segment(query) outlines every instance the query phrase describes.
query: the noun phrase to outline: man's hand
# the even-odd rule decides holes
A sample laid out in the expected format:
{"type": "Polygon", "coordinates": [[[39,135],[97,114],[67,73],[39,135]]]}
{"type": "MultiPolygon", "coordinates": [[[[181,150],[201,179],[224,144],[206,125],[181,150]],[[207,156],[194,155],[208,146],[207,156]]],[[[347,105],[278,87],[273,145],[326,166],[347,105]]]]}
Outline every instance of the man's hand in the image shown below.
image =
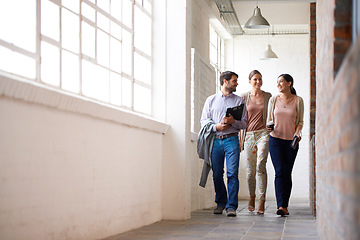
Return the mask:
{"type": "Polygon", "coordinates": [[[218,131],[222,131],[227,130],[230,126],[230,124],[227,124],[223,122],[219,123],[216,125],[216,130],[218,131]]]}
{"type": "Polygon", "coordinates": [[[224,116],[223,118],[223,122],[227,124],[231,124],[235,123],[235,120],[231,114],[229,114],[229,117],[224,116]]]}

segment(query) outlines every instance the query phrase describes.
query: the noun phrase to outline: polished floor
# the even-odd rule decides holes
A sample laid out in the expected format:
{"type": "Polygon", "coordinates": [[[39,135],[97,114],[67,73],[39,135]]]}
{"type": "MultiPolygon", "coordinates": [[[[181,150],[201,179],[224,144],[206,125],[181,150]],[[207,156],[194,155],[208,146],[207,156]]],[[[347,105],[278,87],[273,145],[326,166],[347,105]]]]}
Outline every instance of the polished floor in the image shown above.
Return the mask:
{"type": "Polygon", "coordinates": [[[237,213],[237,217],[227,217],[224,212],[222,215],[213,215],[213,209],[205,209],[191,213],[191,219],[184,221],[162,221],[131,231],[104,239],[105,240],[141,240],[145,239],[150,240],[195,240],[199,239],[214,240],[232,240],[239,239],[243,240],[272,239],[280,239],[284,240],[289,239],[302,239],[311,240],[320,239],[317,231],[315,218],[313,217],[308,203],[294,201],[290,203],[289,209],[290,215],[285,217],[275,215],[276,205],[275,201],[268,201],[266,204],[266,211],[264,215],[258,215],[247,210],[247,201],[240,201],[237,213]]]}

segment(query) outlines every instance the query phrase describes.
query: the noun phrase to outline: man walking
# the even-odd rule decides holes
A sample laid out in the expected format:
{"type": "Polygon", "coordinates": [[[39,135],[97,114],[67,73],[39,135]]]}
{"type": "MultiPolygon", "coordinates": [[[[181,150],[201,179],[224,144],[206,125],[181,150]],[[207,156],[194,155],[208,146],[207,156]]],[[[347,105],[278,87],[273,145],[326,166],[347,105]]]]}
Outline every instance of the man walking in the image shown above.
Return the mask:
{"type": "Polygon", "coordinates": [[[212,129],[215,134],[211,155],[211,168],[213,172],[213,180],[216,194],[215,201],[218,207],[214,210],[214,214],[221,214],[225,208],[227,216],[236,216],[236,210],[238,206],[238,198],[239,184],[238,175],[240,151],[238,133],[240,129],[246,129],[247,125],[247,113],[245,103],[242,115],[240,120],[235,120],[232,115],[226,116],[227,108],[238,106],[244,103],[244,99],[239,96],[232,93],[236,91],[238,74],[230,71],[225,71],[220,76],[221,92],[208,97],[204,105],[204,106],[201,118],[201,124],[204,128],[204,124],[210,120],[214,122],[212,129]],[[227,191],[223,180],[225,158],[226,158],[227,180],[227,191]]]}

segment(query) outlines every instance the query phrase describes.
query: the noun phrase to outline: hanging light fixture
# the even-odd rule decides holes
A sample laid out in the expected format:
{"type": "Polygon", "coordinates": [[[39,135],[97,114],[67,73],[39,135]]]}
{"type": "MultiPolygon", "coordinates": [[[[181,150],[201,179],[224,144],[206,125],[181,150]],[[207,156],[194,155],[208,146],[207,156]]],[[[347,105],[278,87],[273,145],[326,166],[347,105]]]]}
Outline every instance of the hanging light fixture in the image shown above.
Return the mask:
{"type": "Polygon", "coordinates": [[[256,8],[254,10],[253,16],[247,21],[244,27],[246,28],[255,29],[267,28],[271,26],[270,25],[268,21],[262,16],[260,9],[257,5],[256,8]]]}
{"type": "Polygon", "coordinates": [[[264,51],[260,58],[262,60],[273,60],[278,59],[277,55],[273,52],[270,44],[268,44],[266,50],[267,51],[264,51]]]}

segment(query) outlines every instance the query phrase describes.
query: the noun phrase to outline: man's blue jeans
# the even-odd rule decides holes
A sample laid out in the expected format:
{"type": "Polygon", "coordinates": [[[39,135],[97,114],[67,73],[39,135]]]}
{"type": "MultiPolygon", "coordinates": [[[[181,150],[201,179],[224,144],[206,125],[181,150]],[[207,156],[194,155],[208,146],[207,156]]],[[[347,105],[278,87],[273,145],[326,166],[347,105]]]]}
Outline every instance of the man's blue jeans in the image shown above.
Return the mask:
{"type": "Polygon", "coordinates": [[[292,149],[290,146],[292,140],[285,140],[277,138],[270,136],[269,139],[269,150],[271,158],[275,171],[275,189],[277,204],[277,208],[282,207],[287,209],[291,193],[292,185],[292,171],[299,146],[296,147],[296,149],[292,149]]]}
{"type": "Polygon", "coordinates": [[[236,210],[238,206],[238,201],[239,181],[238,177],[239,167],[239,161],[240,153],[239,140],[237,135],[224,139],[219,139],[215,138],[212,151],[211,160],[213,174],[213,178],[216,196],[215,197],[215,201],[219,207],[220,206],[225,207],[225,209],[231,208],[236,210]],[[224,175],[224,167],[225,157],[226,159],[227,178],[227,182],[228,194],[224,182],[223,173],[224,175]]]}

